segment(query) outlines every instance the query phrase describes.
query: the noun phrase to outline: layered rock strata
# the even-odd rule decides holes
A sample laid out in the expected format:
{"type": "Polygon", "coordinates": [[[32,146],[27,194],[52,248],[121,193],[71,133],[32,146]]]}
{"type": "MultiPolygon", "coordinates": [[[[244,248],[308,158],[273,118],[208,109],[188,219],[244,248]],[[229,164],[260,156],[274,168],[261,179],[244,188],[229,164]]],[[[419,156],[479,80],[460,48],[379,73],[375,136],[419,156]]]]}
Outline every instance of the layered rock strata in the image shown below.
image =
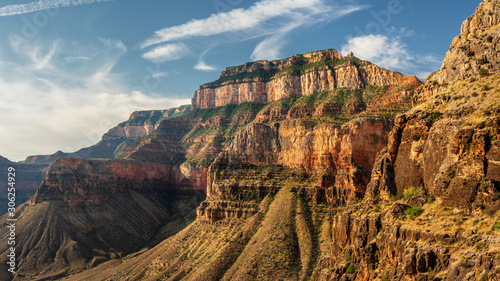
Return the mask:
{"type": "Polygon", "coordinates": [[[365,61],[361,61],[350,54],[344,57],[334,49],[309,53],[302,55],[296,55],[283,60],[273,61],[258,61],[235,67],[230,67],[221,72],[220,77],[217,81],[200,86],[199,90],[195,92],[192,102],[193,109],[213,108],[230,104],[241,104],[247,102],[266,103],[288,98],[305,96],[324,91],[332,91],[337,88],[361,89],[367,86],[382,86],[398,84],[407,77],[400,73],[384,69],[365,61]]]}

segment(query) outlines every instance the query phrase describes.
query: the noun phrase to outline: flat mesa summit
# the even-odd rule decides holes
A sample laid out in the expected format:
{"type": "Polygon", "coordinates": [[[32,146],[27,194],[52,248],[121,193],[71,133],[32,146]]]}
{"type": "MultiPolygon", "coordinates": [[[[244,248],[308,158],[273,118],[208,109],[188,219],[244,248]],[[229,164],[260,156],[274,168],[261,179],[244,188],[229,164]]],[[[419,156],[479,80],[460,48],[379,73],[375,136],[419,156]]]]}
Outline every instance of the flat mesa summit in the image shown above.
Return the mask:
{"type": "MultiPolygon", "coordinates": [[[[275,61],[259,61],[225,69],[218,80],[203,85],[195,92],[191,106],[162,111],[138,112],[105,135],[94,152],[108,159],[32,157],[33,162],[52,163],[35,195],[18,209],[18,272],[10,276],[1,260],[0,280],[424,280],[500,280],[500,79],[497,55],[500,44],[500,0],[488,0],[480,4],[475,13],[463,23],[461,33],[453,41],[441,68],[422,83],[415,77],[384,69],[350,55],[344,57],[335,50],[318,51],[275,61]]],[[[1,258],[5,258],[9,250],[3,243],[0,247],[1,258]]],[[[7,229],[0,229],[2,239],[9,235],[7,229]]]]}

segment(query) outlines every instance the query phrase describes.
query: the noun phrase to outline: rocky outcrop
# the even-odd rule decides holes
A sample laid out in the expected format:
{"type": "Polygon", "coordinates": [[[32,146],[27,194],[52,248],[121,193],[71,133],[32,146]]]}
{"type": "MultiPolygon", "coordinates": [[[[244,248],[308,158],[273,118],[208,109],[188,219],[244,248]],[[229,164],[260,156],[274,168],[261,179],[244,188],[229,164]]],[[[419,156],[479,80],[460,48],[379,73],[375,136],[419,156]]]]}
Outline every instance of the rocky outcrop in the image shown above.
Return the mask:
{"type": "MultiPolygon", "coordinates": [[[[404,220],[405,215],[404,211],[411,207],[403,204],[395,204],[380,213],[373,209],[359,206],[348,209],[344,213],[333,216],[332,227],[332,249],[329,257],[323,257],[312,276],[312,280],[449,280],[494,280],[500,276],[500,268],[498,262],[498,252],[493,251],[489,252],[483,251],[484,247],[493,247],[499,242],[487,236],[481,237],[477,231],[453,232],[444,227],[437,228],[429,222],[435,217],[440,216],[435,213],[418,219],[420,227],[416,227],[410,222],[404,220]],[[467,247],[477,245],[473,250],[466,250],[467,247]],[[453,247],[457,242],[462,247],[453,247]]],[[[440,217],[442,221],[454,223],[445,216],[440,217]]]]}
{"type": "Polygon", "coordinates": [[[479,6],[474,14],[469,17],[463,22],[460,34],[454,38],[440,69],[428,77],[426,84],[415,98],[417,104],[422,102],[436,94],[445,91],[445,87],[449,84],[457,83],[466,79],[481,77],[485,77],[498,72],[500,70],[500,66],[498,54],[500,50],[500,32],[498,28],[500,21],[500,14],[497,1],[484,1],[479,6]]]}
{"type": "Polygon", "coordinates": [[[227,68],[223,71],[217,81],[203,85],[196,91],[192,100],[192,108],[197,109],[212,108],[232,104],[241,104],[246,102],[265,103],[295,97],[299,97],[325,91],[332,91],[337,88],[361,89],[368,85],[373,86],[382,86],[399,84],[407,77],[400,73],[384,69],[365,61],[361,61],[350,54],[344,57],[334,49],[309,53],[277,61],[258,61],[240,66],[227,68]]]}
{"type": "Polygon", "coordinates": [[[396,125],[391,133],[386,152],[380,155],[379,165],[374,169],[373,179],[369,186],[367,199],[372,199],[375,194],[386,195],[389,190],[401,192],[411,187],[421,187],[439,199],[443,204],[470,213],[482,210],[497,210],[500,206],[497,195],[500,190],[499,165],[500,146],[497,141],[499,134],[498,77],[495,46],[500,30],[498,26],[499,1],[484,1],[474,14],[462,24],[462,33],[455,38],[440,70],[427,80],[420,94],[426,101],[396,119],[396,125]],[[486,63],[480,63],[480,58],[484,58],[486,63]],[[431,92],[425,91],[432,88],[431,92]]]}
{"type": "Polygon", "coordinates": [[[497,72],[500,68],[498,53],[500,50],[500,33],[497,26],[500,22],[500,12],[497,6],[498,1],[484,1],[477,9],[475,13],[464,21],[461,28],[461,33],[454,39],[439,71],[433,75],[430,81],[436,81],[439,83],[449,83],[455,80],[461,80],[475,76],[480,75],[482,70],[485,73],[497,72]]]}
{"type": "MultiPolygon", "coordinates": [[[[392,127],[391,119],[356,119],[339,128],[334,125],[301,120],[288,120],[268,125],[257,123],[250,124],[235,137],[227,151],[222,153],[209,168],[207,192],[208,200],[217,200],[238,195],[242,192],[229,189],[222,190],[219,181],[227,176],[227,169],[235,169],[249,165],[259,167],[263,167],[276,165],[313,175],[317,182],[317,189],[311,192],[316,201],[338,205],[342,205],[350,201],[355,201],[364,195],[365,187],[368,181],[376,155],[386,144],[388,134],[392,127]],[[222,194],[225,192],[236,192],[235,195],[222,194]]],[[[274,174],[273,178],[283,178],[274,174]]]]}
{"type": "Polygon", "coordinates": [[[113,160],[107,161],[86,159],[82,158],[60,158],[53,163],[34,197],[30,201],[30,205],[35,205],[47,201],[65,201],[70,207],[74,207],[88,203],[97,204],[108,199],[112,196],[118,194],[127,194],[132,191],[144,194],[154,194],[159,191],[165,192],[179,189],[180,184],[183,179],[179,177],[179,172],[174,168],[165,165],[150,163],[133,162],[120,160],[113,160]]]}

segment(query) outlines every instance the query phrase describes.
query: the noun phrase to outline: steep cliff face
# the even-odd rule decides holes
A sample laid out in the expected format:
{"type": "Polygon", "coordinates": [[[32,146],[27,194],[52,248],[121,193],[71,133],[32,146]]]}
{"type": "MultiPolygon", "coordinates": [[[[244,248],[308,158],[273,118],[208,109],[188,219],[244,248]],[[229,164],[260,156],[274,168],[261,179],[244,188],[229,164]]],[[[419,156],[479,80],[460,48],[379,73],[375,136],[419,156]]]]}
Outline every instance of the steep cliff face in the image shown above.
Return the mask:
{"type": "Polygon", "coordinates": [[[439,83],[449,83],[455,80],[461,80],[480,75],[482,73],[497,72],[500,66],[499,62],[498,53],[500,50],[500,34],[497,26],[500,22],[500,12],[497,6],[498,1],[485,1],[479,6],[474,14],[463,22],[460,35],[455,37],[447,53],[440,70],[436,74],[432,76],[431,81],[436,81],[439,83]]]}
{"type": "MultiPolygon", "coordinates": [[[[16,212],[16,255],[18,262],[16,280],[45,280],[49,278],[57,278],[93,267],[105,261],[118,258],[160,241],[181,229],[194,219],[196,207],[205,196],[201,193],[193,189],[180,188],[180,180],[172,167],[160,164],[110,160],[67,159],[62,157],[52,164],[35,196],[28,202],[19,207],[16,212]]],[[[9,280],[5,259],[2,257],[2,280],[9,280]]],[[[6,242],[0,249],[3,257],[7,256],[9,247],[6,242]]],[[[7,237],[10,231],[5,228],[0,231],[0,237],[7,237]]],[[[3,216],[1,223],[6,225],[8,216],[3,216]]]]}
{"type": "MultiPolygon", "coordinates": [[[[289,120],[268,125],[257,123],[250,124],[235,137],[227,151],[221,153],[209,169],[207,192],[208,201],[239,197],[240,200],[245,200],[240,191],[228,188],[226,179],[231,172],[243,166],[263,167],[276,165],[310,175],[314,183],[309,191],[316,202],[322,202],[337,205],[343,205],[348,202],[358,200],[364,193],[376,155],[386,144],[387,136],[392,127],[392,120],[380,119],[356,119],[339,128],[331,124],[300,120],[289,120]]],[[[280,178],[277,174],[274,178],[280,178]]]]}
{"type": "Polygon", "coordinates": [[[98,204],[102,198],[117,194],[125,194],[131,191],[147,194],[152,194],[158,189],[168,191],[172,189],[176,189],[179,184],[175,171],[169,166],[142,162],[135,162],[111,160],[109,161],[95,160],[80,158],[60,158],[52,165],[37,191],[36,195],[29,201],[31,205],[37,204],[49,200],[58,200],[66,202],[71,206],[76,206],[87,201],[98,204]]]}
{"type": "Polygon", "coordinates": [[[199,90],[195,92],[192,102],[192,108],[212,108],[232,104],[241,104],[246,102],[265,103],[295,97],[299,97],[325,91],[332,91],[337,88],[361,89],[367,86],[382,86],[399,84],[407,77],[399,73],[384,69],[365,61],[361,61],[350,54],[344,57],[334,49],[309,53],[277,61],[259,61],[246,64],[242,66],[226,68],[217,81],[200,86],[199,90]]]}
{"type": "Polygon", "coordinates": [[[469,212],[492,209],[497,210],[500,205],[495,196],[500,190],[500,169],[498,165],[500,150],[497,140],[499,136],[499,89],[496,44],[500,34],[498,25],[499,1],[485,1],[477,8],[476,13],[467,19],[462,26],[462,33],[455,38],[440,70],[429,78],[418,93],[419,97],[426,99],[421,104],[396,119],[396,125],[391,134],[386,152],[380,155],[380,164],[388,165],[389,169],[378,166],[375,170],[374,179],[369,187],[371,199],[377,193],[386,194],[390,190],[402,191],[410,187],[421,187],[435,196],[445,205],[469,212]]]}
{"type": "Polygon", "coordinates": [[[331,235],[332,243],[331,252],[320,259],[311,279],[316,280],[496,280],[500,275],[498,252],[499,241],[486,233],[491,233],[491,225],[495,225],[495,218],[488,215],[478,215],[474,220],[466,218],[461,214],[452,214],[435,202],[425,204],[427,196],[418,192],[414,197],[410,197],[406,202],[421,202],[412,206],[402,203],[358,206],[347,208],[340,214],[334,215],[332,222],[331,235]],[[416,218],[409,216],[409,211],[422,206],[425,211],[416,218]]]}

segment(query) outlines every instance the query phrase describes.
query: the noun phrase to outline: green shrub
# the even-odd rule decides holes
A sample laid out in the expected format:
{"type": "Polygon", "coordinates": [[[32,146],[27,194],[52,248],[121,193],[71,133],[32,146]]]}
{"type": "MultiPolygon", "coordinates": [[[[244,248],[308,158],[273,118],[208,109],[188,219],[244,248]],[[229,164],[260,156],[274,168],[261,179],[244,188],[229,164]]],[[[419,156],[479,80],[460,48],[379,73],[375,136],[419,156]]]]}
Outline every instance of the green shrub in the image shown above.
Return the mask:
{"type": "Polygon", "coordinates": [[[352,260],[352,256],[349,254],[346,258],[346,262],[348,262],[352,260]]]}
{"type": "Polygon", "coordinates": [[[356,268],[352,265],[349,265],[347,268],[346,273],[349,274],[354,273],[355,269],[356,268]]]}
{"type": "Polygon", "coordinates": [[[416,188],[412,186],[413,187],[410,187],[403,192],[403,199],[406,200],[410,198],[414,195],[418,193],[423,193],[425,192],[422,187],[416,188]]]}
{"type": "Polygon", "coordinates": [[[495,201],[499,199],[500,197],[500,191],[499,193],[498,191],[494,193],[493,201],[494,200],[495,201]]]}
{"type": "Polygon", "coordinates": [[[496,230],[500,229],[500,221],[498,222],[494,225],[494,229],[496,230]]]}
{"type": "Polygon", "coordinates": [[[432,195],[429,195],[428,199],[427,197],[427,202],[428,204],[432,204],[435,200],[435,196],[431,194],[432,195]]]}
{"type": "Polygon", "coordinates": [[[439,112],[432,112],[430,115],[430,121],[433,122],[439,118],[442,114],[439,112]]]}
{"type": "Polygon", "coordinates": [[[417,206],[415,207],[406,209],[405,212],[406,216],[411,219],[412,219],[416,216],[420,215],[423,211],[423,208],[419,206],[417,206]]]}
{"type": "Polygon", "coordinates": [[[481,69],[479,73],[481,77],[485,77],[490,75],[489,74],[488,70],[484,69],[481,69]]]}

